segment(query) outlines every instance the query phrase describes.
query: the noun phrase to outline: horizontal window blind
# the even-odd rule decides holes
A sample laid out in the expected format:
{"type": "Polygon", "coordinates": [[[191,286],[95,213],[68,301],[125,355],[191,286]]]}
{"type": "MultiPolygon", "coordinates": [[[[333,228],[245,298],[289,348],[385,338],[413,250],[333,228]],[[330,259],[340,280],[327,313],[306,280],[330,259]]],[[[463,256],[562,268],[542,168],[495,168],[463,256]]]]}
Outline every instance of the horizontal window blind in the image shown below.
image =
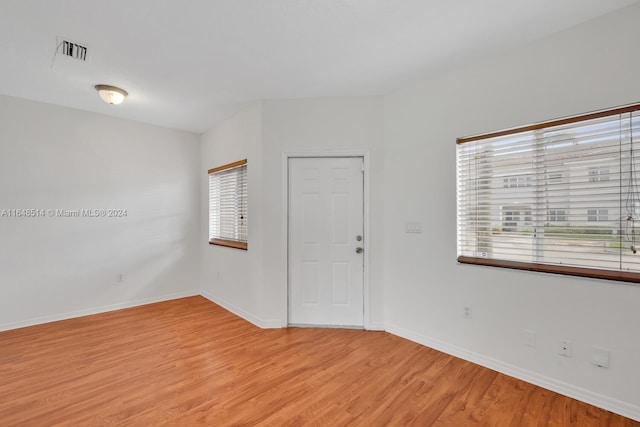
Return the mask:
{"type": "Polygon", "coordinates": [[[247,188],[247,169],[246,160],[208,171],[209,173],[209,243],[220,244],[246,249],[248,237],[248,218],[247,203],[248,199],[247,188]]]}
{"type": "Polygon", "coordinates": [[[463,262],[640,282],[640,223],[640,189],[638,178],[640,159],[640,114],[639,105],[589,115],[475,137],[459,139],[457,147],[457,205],[458,261],[463,262]]]}

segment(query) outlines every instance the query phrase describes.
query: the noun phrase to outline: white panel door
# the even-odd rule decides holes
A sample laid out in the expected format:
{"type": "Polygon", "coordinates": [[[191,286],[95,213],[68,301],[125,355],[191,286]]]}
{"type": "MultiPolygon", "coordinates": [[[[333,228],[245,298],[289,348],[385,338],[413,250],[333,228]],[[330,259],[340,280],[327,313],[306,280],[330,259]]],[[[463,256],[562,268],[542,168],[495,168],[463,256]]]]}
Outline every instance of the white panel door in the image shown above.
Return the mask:
{"type": "Polygon", "coordinates": [[[289,323],[294,325],[343,326],[363,327],[364,290],[364,257],[362,252],[364,237],[363,159],[359,157],[330,158],[289,158],[289,253],[288,258],[289,296],[289,323]]]}

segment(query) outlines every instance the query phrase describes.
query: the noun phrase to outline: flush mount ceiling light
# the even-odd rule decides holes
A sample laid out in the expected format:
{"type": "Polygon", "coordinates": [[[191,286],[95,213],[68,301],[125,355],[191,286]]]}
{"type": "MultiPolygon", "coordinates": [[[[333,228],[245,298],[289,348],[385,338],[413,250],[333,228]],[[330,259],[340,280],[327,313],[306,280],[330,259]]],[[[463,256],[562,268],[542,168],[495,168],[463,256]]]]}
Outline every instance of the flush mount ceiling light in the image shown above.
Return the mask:
{"type": "Polygon", "coordinates": [[[116,105],[122,103],[125,98],[128,94],[126,91],[117,87],[108,85],[96,85],[95,88],[98,92],[103,101],[109,104],[114,104],[116,105]]]}

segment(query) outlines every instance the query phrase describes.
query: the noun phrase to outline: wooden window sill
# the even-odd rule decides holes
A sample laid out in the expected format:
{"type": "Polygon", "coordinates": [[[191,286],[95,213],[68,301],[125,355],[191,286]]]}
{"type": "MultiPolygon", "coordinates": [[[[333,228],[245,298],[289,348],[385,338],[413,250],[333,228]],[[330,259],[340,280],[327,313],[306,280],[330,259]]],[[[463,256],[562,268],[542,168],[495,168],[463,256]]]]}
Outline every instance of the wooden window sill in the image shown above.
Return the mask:
{"type": "Polygon", "coordinates": [[[248,243],[246,242],[241,242],[229,240],[219,239],[211,239],[208,243],[212,245],[223,246],[237,249],[246,250],[248,249],[248,243]]]}
{"type": "Polygon", "coordinates": [[[542,272],[583,277],[620,281],[635,283],[640,283],[640,274],[634,272],[607,270],[568,266],[541,264],[479,258],[463,256],[459,256],[456,260],[460,263],[505,268],[538,272],[542,272]]]}

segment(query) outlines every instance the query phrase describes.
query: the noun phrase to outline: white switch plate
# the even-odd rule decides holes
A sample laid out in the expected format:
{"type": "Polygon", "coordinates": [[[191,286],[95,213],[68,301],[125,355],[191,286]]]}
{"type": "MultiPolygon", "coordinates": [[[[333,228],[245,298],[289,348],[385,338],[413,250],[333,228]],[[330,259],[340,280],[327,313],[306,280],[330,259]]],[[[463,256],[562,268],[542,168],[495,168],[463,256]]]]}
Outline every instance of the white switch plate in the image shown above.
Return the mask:
{"type": "Polygon", "coordinates": [[[463,314],[464,318],[472,318],[472,307],[470,306],[464,306],[463,309],[463,314]]]}
{"type": "Polygon", "coordinates": [[[536,347],[536,332],[532,330],[524,330],[524,339],[525,345],[534,348],[536,347]]]}
{"type": "Polygon", "coordinates": [[[419,222],[407,222],[405,232],[408,233],[421,233],[421,223],[419,222]]]}

